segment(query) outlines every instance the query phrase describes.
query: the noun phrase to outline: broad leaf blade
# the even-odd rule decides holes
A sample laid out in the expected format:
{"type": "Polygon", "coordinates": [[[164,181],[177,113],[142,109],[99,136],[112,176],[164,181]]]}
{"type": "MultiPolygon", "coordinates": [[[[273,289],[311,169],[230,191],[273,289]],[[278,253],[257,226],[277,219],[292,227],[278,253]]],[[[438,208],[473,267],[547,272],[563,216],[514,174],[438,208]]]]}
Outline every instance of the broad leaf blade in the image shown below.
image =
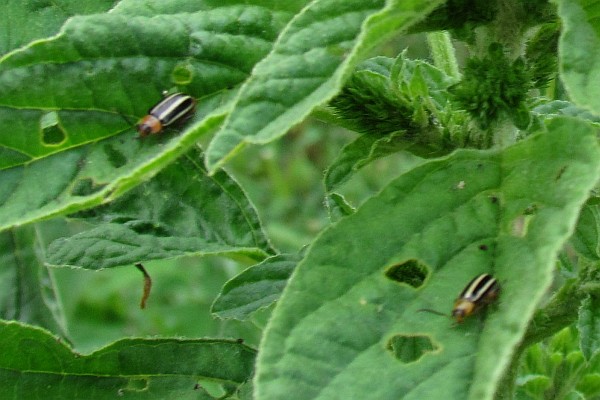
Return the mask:
{"type": "Polygon", "coordinates": [[[591,260],[600,260],[600,209],[598,205],[594,204],[587,204],[582,209],[575,231],[570,241],[578,253],[591,260]]]}
{"type": "Polygon", "coordinates": [[[318,0],[312,2],[288,24],[269,55],[259,63],[242,89],[233,111],[225,126],[214,138],[207,151],[207,164],[212,172],[246,143],[266,143],[283,135],[289,128],[303,120],[317,106],[326,102],[339,91],[345,78],[352,69],[367,46],[372,46],[379,43],[399,29],[405,29],[435,7],[441,1],[391,1],[387,3],[382,0],[318,0]]]}
{"type": "Polygon", "coordinates": [[[557,116],[569,116],[600,124],[600,117],[593,114],[586,110],[579,107],[568,101],[558,100],[554,100],[539,105],[532,109],[532,113],[537,116],[545,119],[548,118],[553,118],[557,116]]]}
{"type": "Polygon", "coordinates": [[[578,212],[600,174],[600,153],[593,128],[576,120],[558,118],[548,125],[548,133],[537,135],[503,151],[459,151],[443,159],[428,162],[403,175],[349,216],[322,234],[296,269],[276,309],[262,345],[258,363],[256,389],[258,399],[285,398],[294,399],[363,398],[394,399],[453,398],[490,399],[539,301],[550,283],[557,253],[574,228],[578,212]],[[449,319],[416,311],[425,307],[449,313],[454,300],[470,279],[483,272],[494,273],[503,288],[496,308],[490,309],[483,326],[476,316],[453,328],[449,319]],[[410,273],[410,265],[421,265],[431,273],[418,289],[408,284],[400,284],[389,277],[410,273]],[[403,358],[414,349],[417,361],[403,358]]]}
{"type": "Polygon", "coordinates": [[[0,178],[4,184],[0,187],[0,230],[58,215],[71,213],[110,201],[129,189],[156,174],[160,169],[184,153],[201,135],[212,131],[223,121],[223,114],[208,117],[179,136],[166,136],[144,140],[136,140],[132,135],[126,138],[114,137],[101,142],[71,149],[44,158],[32,163],[0,171],[0,178]]]}
{"type": "Polygon", "coordinates": [[[339,154],[326,171],[324,179],[326,193],[330,193],[349,179],[359,170],[370,163],[378,159],[406,149],[414,145],[403,138],[405,132],[396,132],[382,137],[369,133],[360,136],[352,142],[343,147],[339,154]]]}
{"type": "Polygon", "coordinates": [[[255,209],[236,182],[223,171],[209,177],[201,163],[202,155],[200,151],[193,150],[166,168],[153,179],[141,185],[108,205],[91,211],[83,215],[89,222],[96,223],[94,227],[75,236],[54,241],[49,247],[47,264],[75,266],[90,269],[98,269],[134,263],[145,260],[161,259],[193,254],[197,255],[230,253],[261,259],[267,254],[273,252],[263,231],[255,209]]]}
{"type": "Polygon", "coordinates": [[[600,314],[598,310],[600,310],[600,301],[592,296],[586,298],[579,311],[579,320],[577,324],[579,330],[580,342],[580,347],[586,359],[589,360],[594,356],[600,353],[600,314]]]}
{"type": "Polygon", "coordinates": [[[293,270],[300,259],[299,255],[282,254],[271,257],[256,265],[250,267],[227,282],[213,304],[211,310],[213,314],[222,319],[232,319],[245,320],[254,312],[269,306],[279,298],[293,270]]]}
{"type": "MultiPolygon", "coordinates": [[[[116,398],[120,396],[137,399],[175,398],[182,399],[198,399],[198,381],[204,379],[237,386],[250,378],[253,372],[255,351],[240,343],[224,340],[199,339],[195,340],[173,339],[124,339],[86,356],[74,353],[65,345],[43,330],[16,323],[0,322],[0,351],[3,355],[0,359],[0,397],[4,399],[105,398],[116,398]]],[[[199,398],[211,398],[206,395],[199,398]]]]}
{"type": "Polygon", "coordinates": [[[598,75],[600,71],[600,55],[598,51],[600,47],[600,25],[597,20],[600,16],[600,11],[595,0],[558,0],[558,13],[563,23],[562,31],[559,43],[559,60],[561,79],[574,102],[579,105],[593,111],[596,115],[600,115],[600,87],[598,83],[598,75]]]}
{"type": "Polygon", "coordinates": [[[61,0],[49,2],[29,1],[4,2],[0,6],[0,13],[3,17],[0,27],[0,54],[5,54],[34,40],[54,35],[68,18],[78,15],[98,13],[107,11],[115,4],[114,0],[79,1],[61,0]]]}
{"type": "Polygon", "coordinates": [[[237,87],[246,79],[256,62],[268,53],[279,32],[304,2],[298,1],[284,3],[240,0],[218,5],[211,1],[201,1],[181,8],[182,1],[163,3],[158,8],[151,2],[128,2],[113,13],[71,18],[59,34],[49,39],[37,41],[0,59],[0,179],[4,183],[0,191],[0,229],[82,209],[108,201],[147,178],[184,153],[204,135],[213,131],[222,122],[237,87]],[[162,137],[136,141],[131,125],[159,100],[163,90],[182,90],[199,99],[196,115],[179,136],[171,130],[162,137]],[[143,16],[134,16],[137,9],[143,16]],[[126,130],[127,136],[117,135],[126,130]]]}
{"type": "Polygon", "coordinates": [[[0,319],[15,320],[41,326],[63,337],[67,337],[66,326],[62,309],[55,288],[51,273],[43,263],[41,250],[35,229],[31,226],[27,226],[0,233],[0,248],[2,252],[0,263],[0,319]]]}
{"type": "Polygon", "coordinates": [[[270,22],[273,26],[264,25],[256,38],[245,45],[232,41],[214,43],[222,35],[248,35],[258,28],[257,23],[264,22],[273,14],[267,9],[253,16],[259,20],[238,21],[240,9],[216,8],[210,11],[134,18],[117,14],[107,14],[72,18],[64,27],[60,34],[48,40],[36,42],[2,60],[0,64],[1,111],[0,126],[13,132],[1,136],[0,143],[6,148],[28,156],[32,160],[70,148],[117,134],[146,113],[148,109],[160,99],[162,91],[178,86],[201,101],[240,84],[263,54],[267,53],[277,33],[276,18],[270,22]],[[58,121],[51,130],[43,124],[42,118],[53,111],[58,121]],[[252,57],[236,58],[241,51],[252,53],[252,57]],[[132,122],[128,125],[122,115],[126,116],[132,122]],[[222,19],[222,24],[215,24],[214,19],[222,19]]]}

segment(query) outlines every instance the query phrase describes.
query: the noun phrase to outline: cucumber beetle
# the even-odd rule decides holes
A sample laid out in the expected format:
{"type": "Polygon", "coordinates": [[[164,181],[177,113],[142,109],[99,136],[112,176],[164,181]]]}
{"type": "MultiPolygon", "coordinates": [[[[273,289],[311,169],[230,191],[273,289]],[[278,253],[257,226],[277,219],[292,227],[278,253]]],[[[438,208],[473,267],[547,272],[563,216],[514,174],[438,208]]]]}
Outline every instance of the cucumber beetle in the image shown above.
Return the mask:
{"type": "Polygon", "coordinates": [[[136,126],[141,138],[153,134],[158,134],[166,127],[170,125],[185,121],[192,116],[195,111],[196,104],[196,100],[192,97],[188,95],[180,93],[175,93],[165,97],[148,111],[148,115],[142,118],[136,126]]]}
{"type": "Polygon", "coordinates": [[[452,312],[452,316],[458,323],[462,323],[464,319],[496,300],[499,294],[500,287],[496,279],[489,274],[481,274],[473,279],[464,289],[456,300],[452,312]]]}
{"type": "MultiPolygon", "coordinates": [[[[462,323],[464,319],[480,310],[497,299],[500,291],[500,286],[496,279],[491,274],[480,274],[468,283],[455,301],[453,309],[450,316],[455,319],[457,323],[462,323]]],[[[418,311],[425,311],[434,313],[440,315],[446,316],[447,315],[431,309],[421,309],[418,311]]]]}

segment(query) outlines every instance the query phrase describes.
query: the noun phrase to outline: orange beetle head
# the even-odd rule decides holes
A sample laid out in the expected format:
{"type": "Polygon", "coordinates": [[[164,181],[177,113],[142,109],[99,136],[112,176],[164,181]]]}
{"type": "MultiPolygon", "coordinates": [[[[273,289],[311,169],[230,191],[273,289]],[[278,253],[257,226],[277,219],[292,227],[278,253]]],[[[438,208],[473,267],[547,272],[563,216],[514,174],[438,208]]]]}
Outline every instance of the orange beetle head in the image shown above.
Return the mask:
{"type": "Polygon", "coordinates": [[[462,323],[465,318],[472,314],[475,310],[475,303],[464,299],[458,299],[455,303],[452,313],[452,317],[455,318],[457,323],[462,323]]]}
{"type": "Polygon", "coordinates": [[[162,129],[162,125],[158,118],[151,115],[146,115],[136,126],[141,138],[147,136],[151,134],[155,134],[159,133],[162,129]]]}

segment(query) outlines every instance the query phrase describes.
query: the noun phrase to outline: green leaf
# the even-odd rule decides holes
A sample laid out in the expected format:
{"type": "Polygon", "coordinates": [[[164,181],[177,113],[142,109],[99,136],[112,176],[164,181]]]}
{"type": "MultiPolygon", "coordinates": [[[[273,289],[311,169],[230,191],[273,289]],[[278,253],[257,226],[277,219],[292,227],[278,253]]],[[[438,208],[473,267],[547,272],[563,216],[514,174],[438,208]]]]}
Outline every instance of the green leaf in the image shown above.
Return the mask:
{"type": "Polygon", "coordinates": [[[377,57],[367,60],[358,67],[340,95],[332,100],[331,105],[341,117],[351,121],[358,131],[367,132],[344,147],[325,173],[325,183],[326,193],[330,194],[360,169],[378,159],[404,150],[425,157],[430,158],[450,152],[449,139],[443,136],[443,129],[439,129],[440,123],[431,120],[446,119],[442,113],[449,99],[446,90],[454,81],[427,62],[408,60],[403,53],[396,60],[384,57],[377,57]]]}
{"type": "Polygon", "coordinates": [[[599,354],[600,346],[600,299],[590,296],[582,303],[579,313],[578,327],[580,336],[580,347],[586,359],[590,360],[594,355],[599,354]]]}
{"type": "Polygon", "coordinates": [[[205,119],[179,136],[167,136],[147,138],[143,140],[136,140],[131,136],[126,140],[118,136],[94,144],[73,148],[26,165],[0,171],[0,179],[4,183],[0,188],[0,230],[58,215],[71,213],[110,201],[139,183],[150,178],[166,165],[177,158],[197,140],[198,136],[211,131],[223,121],[223,114],[205,119]]]}
{"type": "Polygon", "coordinates": [[[542,89],[548,86],[551,80],[556,78],[557,74],[558,44],[560,33],[560,25],[557,20],[550,23],[539,26],[533,37],[528,40],[527,46],[525,52],[525,56],[529,70],[530,68],[533,83],[535,88],[542,89]]]}
{"type": "Polygon", "coordinates": [[[236,153],[246,143],[267,143],[281,136],[293,126],[303,120],[316,107],[331,99],[340,89],[346,77],[367,49],[381,42],[401,29],[405,29],[424,16],[442,1],[393,1],[373,0],[366,2],[362,0],[317,0],[312,2],[291,20],[268,56],[258,64],[240,92],[233,111],[222,130],[215,136],[207,151],[207,164],[211,172],[236,153]]]}
{"type": "Polygon", "coordinates": [[[600,11],[595,0],[557,0],[558,6],[558,13],[562,21],[562,32],[559,42],[559,62],[561,78],[572,100],[580,106],[589,109],[597,115],[600,115],[600,87],[598,83],[598,77],[600,61],[600,25],[597,20],[600,16],[600,11]]]}
{"type": "Polygon", "coordinates": [[[290,276],[301,257],[296,254],[281,254],[269,258],[258,264],[250,267],[227,282],[224,286],[222,291],[216,299],[212,306],[211,312],[216,316],[223,319],[231,319],[246,320],[253,312],[267,307],[278,300],[290,276]]]}
{"type": "Polygon", "coordinates": [[[241,400],[254,400],[253,393],[253,388],[252,381],[247,381],[247,382],[241,385],[238,391],[238,398],[241,400]]]}
{"type": "Polygon", "coordinates": [[[74,266],[91,269],[98,269],[123,265],[146,260],[161,259],[193,254],[198,255],[227,253],[242,255],[260,259],[273,252],[261,227],[256,211],[239,186],[229,175],[222,171],[209,177],[201,163],[202,152],[193,150],[166,168],[153,179],[143,184],[106,206],[100,207],[82,215],[96,225],[90,229],[68,238],[57,239],[49,245],[47,263],[51,265],[74,266]]]}
{"type": "Polygon", "coordinates": [[[551,386],[552,382],[548,376],[550,367],[547,361],[547,355],[544,348],[540,343],[536,343],[528,348],[521,359],[516,395],[517,399],[521,398],[534,399],[543,398],[543,393],[551,386]]]}
{"type": "Polygon", "coordinates": [[[146,114],[147,110],[161,98],[162,91],[176,87],[200,99],[201,107],[204,100],[241,83],[258,60],[269,50],[281,24],[270,10],[258,8],[247,20],[239,20],[239,9],[222,7],[198,12],[134,18],[114,13],[73,18],[65,25],[60,34],[48,40],[37,41],[1,60],[0,67],[0,83],[1,95],[0,124],[11,128],[13,134],[1,136],[0,144],[33,160],[76,146],[96,141],[120,133],[127,127],[122,115],[129,116],[132,122],[146,114]],[[226,42],[217,39],[223,35],[250,35],[262,21],[261,33],[245,47],[234,41],[226,42]],[[47,129],[39,121],[49,113],[55,113],[59,122],[55,129],[63,136],[48,142],[47,129]]]}
{"type": "Polygon", "coordinates": [[[433,66],[423,61],[408,60],[402,52],[396,59],[384,57],[374,57],[361,63],[346,82],[342,90],[328,105],[347,127],[362,133],[370,133],[380,136],[404,130],[407,141],[420,143],[425,148],[421,151],[429,156],[443,146],[436,134],[441,129],[438,120],[441,116],[441,110],[448,102],[447,88],[455,82],[433,66]]]}
{"type": "MultiPolygon", "coordinates": [[[[330,101],[329,105],[337,117],[342,119],[354,130],[361,133],[369,133],[380,136],[398,131],[409,131],[408,135],[415,135],[414,131],[418,130],[418,124],[412,120],[414,110],[408,90],[402,90],[401,82],[390,79],[391,70],[395,67],[395,60],[387,57],[374,57],[359,64],[356,69],[346,82],[340,93],[330,101]]],[[[401,62],[406,61],[401,54],[398,58],[401,62]]]]}
{"type": "Polygon", "coordinates": [[[217,7],[211,2],[195,2],[193,6],[186,1],[180,0],[160,3],[131,1],[109,14],[74,17],[65,24],[58,35],[34,42],[0,59],[0,133],[0,179],[3,183],[0,193],[0,229],[80,210],[109,201],[146,179],[187,151],[202,136],[215,130],[222,122],[239,85],[247,78],[255,63],[267,54],[280,31],[304,2],[231,1],[217,7]],[[196,115],[179,136],[169,129],[163,137],[135,140],[131,125],[159,100],[163,90],[181,90],[199,99],[196,115]]]}
{"type": "Polygon", "coordinates": [[[86,356],[75,353],[59,340],[40,329],[12,322],[0,322],[0,382],[0,398],[7,399],[115,398],[148,399],[170,398],[185,399],[197,399],[200,387],[196,386],[199,380],[206,379],[223,384],[238,385],[251,378],[256,351],[236,341],[201,339],[192,340],[176,339],[124,339],[86,356]]]}
{"type": "Polygon", "coordinates": [[[486,400],[491,398],[536,308],[551,283],[557,253],[573,231],[579,210],[600,175],[600,152],[594,130],[585,123],[566,118],[557,118],[548,124],[548,133],[535,135],[505,150],[485,151],[460,150],[445,158],[425,163],[403,175],[349,216],[322,233],[293,274],[266,331],[257,365],[256,395],[258,400],[275,398],[298,399],[358,398],[397,399],[449,398],[486,400]],[[454,328],[448,319],[416,311],[425,307],[450,314],[455,298],[473,277],[486,271],[498,277],[502,290],[496,307],[489,307],[484,325],[475,316],[454,328]],[[405,343],[418,358],[418,362],[407,362],[396,358],[398,343],[405,343]]]}
{"type": "Polygon", "coordinates": [[[62,25],[68,18],[78,15],[98,13],[107,11],[115,4],[114,0],[83,1],[55,0],[51,2],[32,0],[24,0],[17,2],[5,2],[0,5],[0,13],[3,17],[2,27],[0,35],[0,54],[5,54],[36,39],[51,36],[57,33],[62,25]]]}
{"type": "Polygon", "coordinates": [[[588,399],[595,398],[600,395],[600,374],[596,372],[586,375],[578,382],[577,387],[577,391],[581,393],[584,399],[588,399]]]}
{"type": "Polygon", "coordinates": [[[572,326],[563,329],[548,341],[541,342],[529,347],[522,358],[518,379],[517,398],[538,399],[563,399],[580,398],[591,399],[598,394],[599,383],[598,376],[598,353],[586,361],[579,350],[577,330],[572,326]]]}
{"type": "Polygon", "coordinates": [[[350,203],[341,193],[332,192],[327,195],[326,200],[326,205],[330,221],[336,221],[340,218],[349,215],[353,214],[356,210],[350,203]]]}
{"type": "Polygon", "coordinates": [[[600,260],[600,206],[587,204],[582,209],[575,231],[570,241],[578,253],[589,259],[597,261],[600,260]]]}
{"type": "Polygon", "coordinates": [[[546,390],[550,388],[552,383],[549,377],[543,376],[529,375],[525,381],[521,383],[522,388],[519,389],[530,395],[524,398],[531,399],[543,399],[544,394],[546,390]]]}
{"type": "Polygon", "coordinates": [[[381,137],[368,133],[360,136],[352,142],[343,147],[339,154],[326,171],[324,179],[326,193],[330,193],[342,184],[352,177],[352,175],[365,166],[378,159],[398,152],[409,148],[415,144],[404,139],[404,132],[397,132],[381,137]]]}
{"type": "Polygon", "coordinates": [[[544,118],[553,118],[560,115],[575,117],[599,124],[600,124],[600,117],[594,115],[588,111],[579,107],[568,101],[554,100],[537,106],[532,109],[532,113],[537,116],[544,118]]]}
{"type": "Polygon", "coordinates": [[[64,337],[68,337],[62,307],[58,298],[53,278],[50,271],[43,264],[43,256],[42,247],[38,241],[35,227],[27,226],[0,233],[0,248],[2,252],[0,264],[0,319],[16,320],[40,326],[64,337]]]}

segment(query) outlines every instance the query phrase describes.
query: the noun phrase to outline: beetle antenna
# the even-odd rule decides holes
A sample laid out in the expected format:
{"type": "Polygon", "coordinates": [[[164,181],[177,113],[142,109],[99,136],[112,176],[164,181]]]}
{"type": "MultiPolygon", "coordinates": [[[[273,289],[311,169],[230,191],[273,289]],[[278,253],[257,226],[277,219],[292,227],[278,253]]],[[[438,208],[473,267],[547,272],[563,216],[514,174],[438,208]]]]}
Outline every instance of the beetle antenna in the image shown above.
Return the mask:
{"type": "Polygon", "coordinates": [[[126,115],[118,111],[117,112],[126,123],[131,127],[135,126],[136,122],[132,122],[126,115]]]}
{"type": "Polygon", "coordinates": [[[446,317],[448,317],[448,315],[444,313],[440,312],[436,310],[425,308],[421,309],[418,309],[417,312],[427,312],[438,315],[446,317]]]}

